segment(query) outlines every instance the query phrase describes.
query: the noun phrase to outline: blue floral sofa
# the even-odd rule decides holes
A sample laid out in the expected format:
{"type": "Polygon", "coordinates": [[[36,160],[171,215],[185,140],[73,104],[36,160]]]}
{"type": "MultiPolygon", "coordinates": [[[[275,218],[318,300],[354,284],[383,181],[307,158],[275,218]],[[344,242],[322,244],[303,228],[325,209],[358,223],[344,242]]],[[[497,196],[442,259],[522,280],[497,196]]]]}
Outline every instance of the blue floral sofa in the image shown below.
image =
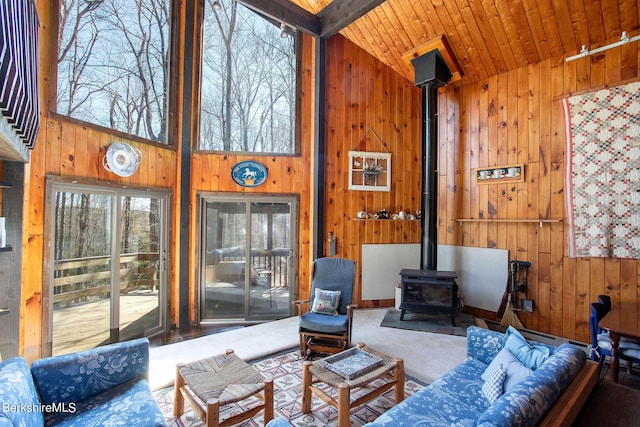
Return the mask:
{"type": "Polygon", "coordinates": [[[144,338],[100,347],[85,351],[36,360],[32,364],[30,369],[25,358],[16,357],[0,363],[0,426],[24,426],[29,427],[57,425],[66,426],[166,426],[165,419],[152,393],[147,380],[149,364],[149,342],[144,338]]]}
{"type": "MultiPolygon", "coordinates": [[[[544,425],[565,426],[571,424],[596,384],[598,377],[598,365],[588,360],[585,350],[570,344],[564,344],[554,347],[528,341],[514,328],[509,328],[505,334],[473,326],[467,330],[467,359],[433,383],[394,406],[366,426],[457,426],[529,426],[544,425]]],[[[284,419],[276,418],[267,426],[274,427],[289,425],[284,419]]]]}

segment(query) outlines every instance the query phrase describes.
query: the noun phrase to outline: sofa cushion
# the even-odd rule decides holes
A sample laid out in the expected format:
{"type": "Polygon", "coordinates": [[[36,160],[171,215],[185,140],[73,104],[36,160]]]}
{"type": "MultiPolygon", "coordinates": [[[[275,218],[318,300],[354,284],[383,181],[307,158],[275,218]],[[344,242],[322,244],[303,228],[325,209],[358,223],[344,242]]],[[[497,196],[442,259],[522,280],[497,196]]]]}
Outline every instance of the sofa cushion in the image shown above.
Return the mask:
{"type": "Polygon", "coordinates": [[[10,425],[35,427],[44,425],[43,413],[38,409],[40,404],[34,383],[27,363],[25,359],[21,357],[15,357],[0,363],[0,396],[0,425],[2,425],[2,419],[8,420],[10,425]]]}
{"type": "Polygon", "coordinates": [[[517,330],[511,326],[509,326],[505,334],[504,341],[504,347],[508,349],[520,362],[528,368],[534,370],[538,369],[549,357],[551,353],[549,347],[539,344],[529,344],[526,340],[517,330]]]}
{"type": "Polygon", "coordinates": [[[483,373],[481,378],[484,382],[488,381],[499,366],[503,367],[506,374],[506,378],[504,384],[504,391],[509,392],[521,381],[533,372],[532,370],[524,366],[507,348],[503,348],[483,373]]]}
{"type": "Polygon", "coordinates": [[[439,426],[471,427],[476,425],[476,421],[482,413],[475,410],[458,399],[452,399],[451,395],[441,388],[429,386],[417,392],[381,415],[370,425],[394,427],[439,426]]]}
{"type": "Polygon", "coordinates": [[[77,402],[126,382],[136,379],[146,378],[148,370],[148,339],[144,338],[99,347],[89,350],[37,360],[32,363],[31,370],[38,392],[43,403],[77,402]]]}
{"type": "Polygon", "coordinates": [[[506,377],[506,371],[501,363],[493,372],[489,379],[485,381],[482,387],[483,394],[485,395],[488,400],[491,405],[503,394],[504,384],[506,377]]]}
{"type": "Polygon", "coordinates": [[[341,333],[347,331],[348,327],[348,319],[347,315],[343,315],[329,316],[322,314],[311,312],[307,312],[300,316],[299,324],[301,329],[306,329],[318,332],[331,333],[341,333]]]}
{"type": "Polygon", "coordinates": [[[103,392],[78,402],[69,404],[68,408],[75,409],[45,414],[46,425],[87,427],[116,426],[166,426],[166,421],[154,398],[146,379],[138,379],[116,386],[103,392]]]}
{"type": "Polygon", "coordinates": [[[484,382],[481,378],[482,373],[486,370],[487,365],[473,358],[469,357],[461,363],[446,373],[440,378],[433,382],[429,387],[439,388],[445,393],[450,394],[450,399],[454,399],[459,401],[470,407],[475,411],[482,412],[487,409],[490,404],[482,392],[482,387],[484,382]]]}

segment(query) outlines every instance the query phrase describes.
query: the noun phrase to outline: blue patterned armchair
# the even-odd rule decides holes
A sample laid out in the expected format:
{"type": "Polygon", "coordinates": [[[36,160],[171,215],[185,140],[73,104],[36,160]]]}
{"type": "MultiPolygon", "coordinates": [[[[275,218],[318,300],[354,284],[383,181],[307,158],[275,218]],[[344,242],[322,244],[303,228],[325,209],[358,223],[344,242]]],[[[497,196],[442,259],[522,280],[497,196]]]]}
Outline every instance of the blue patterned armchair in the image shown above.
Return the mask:
{"type": "Polygon", "coordinates": [[[27,426],[59,425],[70,426],[108,426],[112,425],[143,426],[166,426],[165,419],[150,389],[147,379],[149,363],[148,340],[145,338],[104,346],[85,351],[36,360],[29,369],[26,360],[21,357],[12,358],[0,364],[0,402],[4,403],[0,409],[0,425],[27,426]]]}
{"type": "Polygon", "coordinates": [[[295,301],[300,316],[299,329],[301,356],[308,358],[313,352],[334,353],[342,351],[350,347],[350,339],[352,327],[352,309],[357,307],[352,302],[355,273],[355,263],[350,260],[339,258],[319,258],[313,262],[310,296],[309,300],[301,300],[295,301]],[[303,310],[304,305],[307,305],[307,311],[303,310]]]}

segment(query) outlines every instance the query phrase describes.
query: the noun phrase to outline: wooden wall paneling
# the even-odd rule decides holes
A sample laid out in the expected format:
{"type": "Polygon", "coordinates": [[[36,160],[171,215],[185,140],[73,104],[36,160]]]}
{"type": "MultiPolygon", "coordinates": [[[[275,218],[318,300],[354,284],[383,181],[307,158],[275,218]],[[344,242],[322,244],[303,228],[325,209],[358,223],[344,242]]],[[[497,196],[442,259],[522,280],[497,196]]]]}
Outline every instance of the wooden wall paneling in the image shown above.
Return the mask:
{"type": "Polygon", "coordinates": [[[48,151],[54,144],[49,141],[59,138],[60,131],[56,123],[44,118],[43,127],[39,133],[36,144],[31,154],[30,162],[25,165],[25,196],[23,208],[24,215],[23,222],[23,262],[21,266],[21,276],[22,280],[20,294],[21,305],[20,310],[19,335],[18,352],[28,360],[38,359],[41,355],[42,332],[49,327],[49,319],[43,318],[42,299],[43,268],[35,268],[38,259],[41,259],[45,246],[43,235],[44,219],[45,177],[44,173],[48,151]]]}
{"type": "MultiPolygon", "coordinates": [[[[462,86],[459,92],[459,113],[460,121],[459,134],[460,158],[460,175],[462,196],[460,197],[461,203],[460,209],[463,214],[459,215],[463,218],[471,218],[477,213],[472,211],[470,200],[471,198],[472,173],[473,168],[471,162],[472,154],[470,128],[471,121],[469,111],[471,101],[469,96],[470,86],[462,86]]],[[[462,230],[457,245],[471,245],[471,235],[474,225],[473,223],[465,223],[461,226],[462,230]]]]}
{"type": "MultiPolygon", "coordinates": [[[[498,95],[499,89],[497,76],[493,76],[488,79],[486,112],[487,116],[487,125],[486,136],[490,162],[495,162],[494,165],[506,165],[506,141],[499,140],[498,135],[498,95]]],[[[489,194],[487,210],[490,218],[501,218],[501,213],[500,209],[501,199],[500,194],[505,185],[504,183],[498,183],[495,185],[489,185],[489,194]]],[[[506,225],[496,222],[487,223],[488,247],[504,247],[504,242],[500,242],[505,236],[499,232],[500,227],[506,225]]]]}
{"type": "Polygon", "coordinates": [[[575,315],[576,311],[576,305],[578,293],[577,287],[577,283],[579,279],[578,274],[578,260],[574,258],[563,258],[562,281],[562,332],[561,336],[563,336],[573,340],[577,339],[577,320],[575,315]]]}
{"type": "Polygon", "coordinates": [[[620,47],[621,57],[620,77],[621,81],[630,80],[638,77],[639,64],[638,51],[639,42],[635,42],[633,43],[628,43],[620,47]]]}
{"type": "Polygon", "coordinates": [[[590,87],[595,88],[602,86],[606,83],[606,67],[605,54],[595,55],[591,56],[590,77],[590,87]]]}
{"type": "Polygon", "coordinates": [[[454,46],[455,55],[459,63],[465,63],[469,60],[478,65],[472,71],[465,69],[465,73],[468,73],[470,78],[475,79],[483,79],[487,77],[488,73],[486,69],[486,60],[481,57],[481,53],[476,48],[456,5],[452,2],[443,2],[438,5],[434,5],[437,13],[445,26],[447,34],[451,34],[451,41],[454,46]],[[468,60],[464,58],[468,56],[468,60]],[[457,34],[457,37],[452,35],[457,34]]]}
{"type": "MultiPolygon", "coordinates": [[[[551,333],[550,316],[551,318],[551,297],[550,293],[551,285],[551,255],[547,252],[539,252],[538,257],[538,262],[536,286],[537,286],[534,302],[536,312],[529,315],[536,319],[537,326],[536,330],[547,333],[551,333]]],[[[532,228],[537,225],[531,225],[532,228]]]]}
{"type": "Polygon", "coordinates": [[[539,12],[544,34],[544,38],[547,42],[550,50],[549,55],[551,57],[557,54],[554,52],[562,52],[563,48],[557,21],[554,12],[552,0],[538,0],[536,3],[538,12],[539,12]]]}
{"type": "MultiPolygon", "coordinates": [[[[475,110],[477,115],[471,119],[477,124],[476,129],[478,166],[493,164],[497,161],[497,154],[495,150],[495,143],[489,144],[488,135],[488,120],[490,99],[488,94],[490,83],[488,79],[486,81],[478,84],[478,100],[475,110]]],[[[478,208],[478,217],[486,219],[492,218],[495,207],[493,204],[495,200],[494,194],[490,194],[495,191],[495,185],[479,186],[473,182],[472,185],[477,192],[478,208]]],[[[491,246],[490,239],[494,236],[489,236],[488,231],[493,225],[490,223],[484,222],[477,225],[479,229],[476,243],[479,246],[491,246]]]]}
{"type": "Polygon", "coordinates": [[[637,318],[638,311],[640,310],[640,291],[638,279],[637,264],[637,260],[623,259],[620,262],[620,280],[619,297],[621,301],[634,302],[633,309],[628,312],[622,313],[629,318],[637,318]]]}
{"type": "Polygon", "coordinates": [[[620,48],[615,48],[608,50],[605,59],[605,82],[615,82],[620,81],[621,62],[621,52],[620,48]]]}
{"type": "Polygon", "coordinates": [[[97,144],[99,150],[100,133],[96,128],[88,127],[87,140],[85,145],[78,147],[78,152],[74,153],[78,163],[83,158],[82,162],[87,166],[84,170],[78,170],[78,175],[82,176],[85,174],[90,176],[97,177],[100,169],[105,170],[103,169],[101,155],[99,159],[92,153],[95,153],[97,144]]]}
{"type": "MultiPolygon", "coordinates": [[[[540,218],[540,197],[541,171],[540,163],[541,159],[540,150],[540,92],[539,63],[526,68],[526,75],[527,87],[523,102],[526,112],[525,116],[520,116],[520,120],[526,117],[526,129],[522,134],[522,144],[526,149],[529,166],[529,172],[525,179],[527,183],[526,214],[521,218],[532,219],[540,218]]],[[[538,292],[540,272],[547,268],[540,263],[545,261],[546,257],[540,251],[540,228],[537,224],[527,223],[526,227],[528,260],[532,264],[528,271],[527,295],[535,301],[545,300],[538,292]]],[[[537,330],[545,325],[539,325],[541,314],[548,309],[548,300],[546,307],[539,307],[537,313],[523,313],[528,327],[537,330]]]]}
{"type": "MultiPolygon", "coordinates": [[[[448,114],[440,112],[448,110],[446,100],[446,89],[440,89],[438,92],[438,142],[438,157],[437,161],[438,183],[437,220],[437,234],[439,242],[447,242],[451,224],[450,221],[452,212],[447,212],[447,201],[452,198],[449,192],[449,186],[448,178],[455,175],[450,174],[452,161],[451,154],[448,150],[448,143],[449,139],[448,132],[448,114]]],[[[410,153],[405,153],[405,156],[410,156],[410,153]]]]}
{"type": "MultiPolygon", "coordinates": [[[[480,120],[479,102],[477,100],[482,98],[482,93],[479,84],[474,84],[470,96],[469,108],[470,130],[470,167],[468,171],[470,191],[470,207],[473,217],[478,218],[484,217],[484,207],[481,203],[486,201],[486,189],[476,186],[471,172],[481,165],[481,161],[488,162],[484,144],[486,142],[481,140],[479,119],[480,120]]],[[[486,223],[471,223],[472,227],[470,234],[471,239],[468,245],[476,247],[481,244],[485,245],[486,235],[486,223]]]]}
{"type": "Polygon", "coordinates": [[[441,143],[440,150],[440,160],[439,169],[442,173],[439,180],[444,181],[445,198],[443,202],[439,201],[438,206],[438,217],[442,219],[443,224],[438,231],[438,241],[449,245],[454,244],[458,229],[458,223],[455,221],[456,217],[456,198],[457,194],[456,181],[458,175],[456,166],[458,162],[455,156],[457,144],[455,142],[455,132],[453,124],[455,119],[454,106],[458,104],[448,97],[456,91],[445,90],[439,91],[439,99],[438,103],[440,112],[439,139],[441,143]]]}
{"type": "Polygon", "coordinates": [[[586,342],[590,342],[589,333],[589,314],[590,294],[590,259],[580,258],[576,262],[576,290],[574,304],[574,311],[575,320],[574,324],[576,339],[586,342]]]}
{"type": "MultiPolygon", "coordinates": [[[[509,145],[507,127],[508,80],[507,75],[503,73],[495,77],[494,88],[495,94],[493,107],[491,108],[494,118],[491,125],[495,130],[491,131],[494,136],[490,136],[490,142],[493,138],[497,147],[497,164],[501,165],[505,165],[509,164],[509,145]]],[[[496,186],[496,217],[499,219],[508,219],[509,200],[508,202],[509,187],[509,183],[501,183],[496,186]]],[[[496,247],[508,249],[508,223],[495,223],[497,236],[496,243],[496,247]]]]}
{"type": "Polygon", "coordinates": [[[75,142],[73,148],[69,154],[69,162],[71,163],[73,171],[69,176],[80,176],[91,172],[87,164],[88,160],[87,146],[88,142],[88,130],[86,126],[76,126],[75,142]]]}
{"type": "Polygon", "coordinates": [[[66,141],[70,141],[70,135],[73,130],[68,127],[64,129],[60,122],[47,120],[46,157],[46,168],[52,173],[58,175],[61,173],[61,164],[62,164],[60,152],[61,148],[66,141]]]}
{"type": "MultiPolygon", "coordinates": [[[[621,285],[621,266],[620,259],[616,258],[609,258],[604,260],[604,278],[603,283],[604,287],[603,294],[611,295],[612,303],[620,303],[621,285]]],[[[592,297],[593,302],[597,301],[598,294],[592,297]]]]}
{"type": "MultiPolygon", "coordinates": [[[[545,104],[550,115],[549,128],[549,150],[548,161],[550,165],[550,202],[549,219],[564,219],[564,132],[561,107],[557,97],[563,93],[564,76],[563,71],[563,61],[550,61],[549,72],[550,87],[549,89],[550,95],[545,104]]],[[[565,244],[565,232],[564,223],[549,224],[550,232],[550,253],[551,281],[549,290],[550,322],[550,333],[559,336],[565,336],[565,331],[563,315],[565,309],[564,298],[564,272],[567,267],[563,261],[565,244]]]]}
{"type": "Polygon", "coordinates": [[[492,32],[483,8],[476,2],[471,2],[471,8],[467,5],[458,8],[468,30],[470,35],[478,51],[489,77],[506,71],[506,66],[501,55],[490,56],[490,52],[500,52],[499,47],[492,32]]]}

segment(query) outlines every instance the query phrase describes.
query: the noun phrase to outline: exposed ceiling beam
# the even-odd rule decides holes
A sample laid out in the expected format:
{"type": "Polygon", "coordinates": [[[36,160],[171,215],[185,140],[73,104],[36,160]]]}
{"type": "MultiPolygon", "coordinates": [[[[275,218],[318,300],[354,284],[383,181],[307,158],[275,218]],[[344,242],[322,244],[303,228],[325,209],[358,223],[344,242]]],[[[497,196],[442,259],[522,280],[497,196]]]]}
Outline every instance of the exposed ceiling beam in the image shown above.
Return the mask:
{"type": "Polygon", "coordinates": [[[238,2],[259,13],[294,27],[298,30],[316,36],[320,36],[321,30],[320,19],[315,15],[300,7],[286,0],[237,0],[238,2]]]}
{"type": "Polygon", "coordinates": [[[320,36],[326,38],[332,36],[384,2],[386,0],[334,0],[320,11],[317,15],[320,19],[320,36]]]}

